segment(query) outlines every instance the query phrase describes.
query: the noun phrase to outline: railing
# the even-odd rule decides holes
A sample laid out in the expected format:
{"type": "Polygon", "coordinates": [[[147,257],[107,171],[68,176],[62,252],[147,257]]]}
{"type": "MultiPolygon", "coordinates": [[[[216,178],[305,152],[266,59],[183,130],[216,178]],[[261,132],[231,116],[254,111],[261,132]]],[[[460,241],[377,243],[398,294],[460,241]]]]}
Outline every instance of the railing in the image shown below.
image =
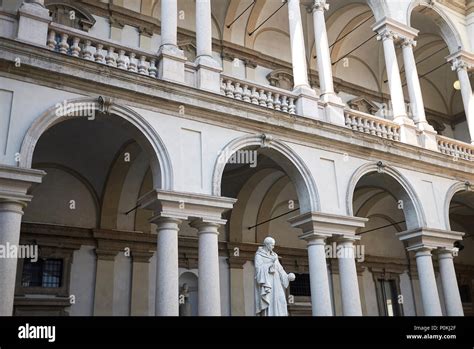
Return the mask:
{"type": "Polygon", "coordinates": [[[474,161],[474,145],[473,145],[449,138],[442,136],[437,135],[437,140],[439,151],[444,154],[452,156],[457,159],[462,159],[470,161],[474,161]]]}
{"type": "Polygon", "coordinates": [[[264,86],[251,82],[245,80],[241,80],[236,78],[222,75],[221,80],[221,93],[227,97],[268,108],[287,113],[292,115],[296,113],[296,108],[295,103],[297,96],[286,90],[273,87],[264,86]]]}
{"type": "Polygon", "coordinates": [[[115,42],[102,40],[88,35],[81,31],[55,23],[51,23],[49,27],[47,45],[50,49],[66,55],[77,57],[136,73],[157,78],[156,55],[151,52],[138,49],[133,49],[115,42]]]}
{"type": "Polygon", "coordinates": [[[386,139],[398,141],[400,140],[400,126],[394,122],[362,112],[350,109],[345,111],[345,125],[353,130],[358,131],[380,137],[386,139]]]}

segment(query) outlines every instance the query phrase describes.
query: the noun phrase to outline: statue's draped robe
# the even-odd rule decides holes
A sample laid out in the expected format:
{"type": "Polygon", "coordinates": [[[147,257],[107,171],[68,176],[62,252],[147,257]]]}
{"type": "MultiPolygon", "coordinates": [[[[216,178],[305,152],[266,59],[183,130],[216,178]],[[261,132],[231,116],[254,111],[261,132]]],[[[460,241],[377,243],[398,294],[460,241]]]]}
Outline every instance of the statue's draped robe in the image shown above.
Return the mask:
{"type": "Polygon", "coordinates": [[[263,316],[288,316],[285,290],[289,284],[288,274],[285,272],[278,259],[278,255],[273,252],[268,253],[263,247],[260,247],[255,256],[255,275],[256,287],[255,291],[256,307],[256,314],[263,316]]]}

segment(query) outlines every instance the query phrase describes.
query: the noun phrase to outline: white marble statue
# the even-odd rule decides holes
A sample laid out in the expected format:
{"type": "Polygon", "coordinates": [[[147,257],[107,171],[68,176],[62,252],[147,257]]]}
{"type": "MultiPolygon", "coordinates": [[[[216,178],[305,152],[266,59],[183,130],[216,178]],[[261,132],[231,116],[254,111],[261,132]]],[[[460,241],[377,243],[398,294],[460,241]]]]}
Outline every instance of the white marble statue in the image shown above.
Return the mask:
{"type": "Polygon", "coordinates": [[[292,273],[287,274],[280,263],[277,255],[273,250],[276,241],[270,237],[264,238],[264,245],[257,250],[255,257],[255,277],[256,285],[255,289],[256,303],[256,314],[260,316],[288,316],[285,290],[289,285],[290,282],[295,280],[295,275],[292,273]]]}

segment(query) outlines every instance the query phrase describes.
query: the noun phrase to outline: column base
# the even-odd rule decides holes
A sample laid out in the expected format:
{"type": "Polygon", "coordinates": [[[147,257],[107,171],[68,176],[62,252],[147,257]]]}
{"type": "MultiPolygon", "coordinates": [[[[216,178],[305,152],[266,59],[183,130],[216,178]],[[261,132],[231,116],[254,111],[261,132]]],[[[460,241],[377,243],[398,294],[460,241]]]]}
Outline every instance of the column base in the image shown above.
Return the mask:
{"type": "Polygon", "coordinates": [[[415,124],[412,119],[411,119],[406,116],[400,116],[394,118],[394,122],[400,125],[400,141],[404,143],[419,146],[418,137],[418,130],[415,124]]]}
{"type": "Polygon", "coordinates": [[[159,63],[158,65],[159,79],[185,84],[185,63],[187,59],[184,55],[183,51],[176,46],[169,45],[161,46],[158,55],[159,63]]]}
{"type": "Polygon", "coordinates": [[[319,111],[318,98],[315,91],[308,86],[298,86],[292,92],[298,95],[296,102],[296,114],[305,117],[313,119],[322,120],[319,111]]]}
{"type": "Polygon", "coordinates": [[[321,119],[329,123],[341,126],[345,126],[345,118],[344,113],[345,105],[340,98],[334,93],[324,93],[326,94],[321,94],[319,100],[323,103],[324,111],[324,115],[321,119]]]}
{"type": "Polygon", "coordinates": [[[210,56],[201,56],[196,59],[195,63],[197,70],[197,80],[196,78],[197,85],[196,87],[202,90],[206,90],[211,92],[220,93],[220,76],[222,69],[218,63],[210,56]]]}
{"type": "Polygon", "coordinates": [[[53,20],[49,15],[49,10],[37,3],[23,3],[19,10],[19,21],[18,26],[17,39],[23,41],[37,45],[46,46],[47,41],[48,29],[49,23],[53,20]]]}
{"type": "Polygon", "coordinates": [[[438,152],[439,152],[439,149],[436,137],[437,133],[431,125],[429,125],[426,121],[424,122],[417,123],[417,125],[418,129],[422,132],[420,136],[420,145],[426,149],[432,150],[438,152]]]}

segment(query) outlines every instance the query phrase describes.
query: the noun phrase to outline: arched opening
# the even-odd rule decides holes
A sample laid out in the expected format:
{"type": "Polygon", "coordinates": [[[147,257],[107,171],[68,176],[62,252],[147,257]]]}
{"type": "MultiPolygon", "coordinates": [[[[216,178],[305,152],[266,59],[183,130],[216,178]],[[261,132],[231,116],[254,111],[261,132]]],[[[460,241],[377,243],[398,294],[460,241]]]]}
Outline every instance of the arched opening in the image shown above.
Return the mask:
{"type": "MultiPolygon", "coordinates": [[[[446,61],[446,57],[460,50],[462,46],[457,32],[445,14],[437,6],[433,6],[424,1],[415,1],[410,8],[408,22],[412,28],[419,30],[417,45],[414,50],[427,119],[439,134],[462,141],[470,143],[470,139],[457,73],[451,69],[451,65],[446,61]]],[[[408,94],[405,83],[405,94],[408,94]]]]}
{"type": "MultiPolygon", "coordinates": [[[[271,235],[276,241],[276,250],[286,271],[298,274],[308,274],[308,267],[306,243],[298,238],[299,230],[292,227],[288,221],[291,217],[320,208],[315,185],[307,169],[300,159],[285,145],[275,140],[264,141],[265,137],[245,137],[231,143],[224,149],[215,169],[215,191],[226,197],[236,198],[237,202],[227,216],[226,238],[236,249],[230,253],[231,305],[232,315],[255,315],[254,277],[255,273],[253,262],[256,251],[266,237],[271,235]]],[[[311,314],[309,281],[303,287],[306,287],[289,307],[290,314],[300,314],[303,306],[303,314],[311,314]]],[[[289,288],[288,293],[295,292],[289,288]]]]}
{"type": "Polygon", "coordinates": [[[463,189],[460,185],[458,191],[453,195],[449,205],[449,223],[451,230],[456,231],[464,232],[465,234],[462,241],[455,242],[455,245],[459,250],[454,259],[456,274],[465,316],[474,316],[474,271],[473,273],[474,260],[474,192],[466,189],[463,184],[463,189]]]}
{"type": "MultiPolygon", "coordinates": [[[[350,109],[388,119],[392,117],[390,112],[391,106],[391,101],[385,66],[383,47],[377,40],[377,35],[373,30],[373,25],[387,15],[385,2],[379,1],[337,1],[330,2],[330,7],[326,14],[326,23],[335,91],[339,97],[350,109]]],[[[316,45],[312,41],[310,60],[310,66],[317,68],[316,45]]],[[[317,87],[317,76],[312,76],[312,85],[317,87]]]]}
{"type": "Polygon", "coordinates": [[[144,241],[139,235],[149,235],[154,232],[148,221],[151,213],[136,207],[140,196],[154,188],[171,189],[172,181],[171,166],[165,149],[159,137],[140,115],[129,109],[106,101],[96,102],[90,98],[60,103],[46,112],[35,121],[26,134],[21,151],[20,166],[43,170],[47,173],[42,183],[31,190],[33,199],[25,210],[20,238],[21,244],[37,245],[40,264],[29,260],[19,260],[16,290],[16,294],[27,295],[20,301],[15,303],[15,314],[91,315],[100,313],[98,307],[113,307],[113,315],[130,315],[133,311],[130,300],[140,283],[143,289],[149,288],[142,276],[148,273],[143,267],[136,270],[138,258],[144,256],[142,261],[147,261],[148,251],[142,248],[144,241]],[[139,245],[113,247],[120,240],[120,236],[125,239],[138,239],[139,245]],[[106,302],[100,298],[102,282],[111,290],[106,302]],[[73,302],[66,301],[72,295],[76,295],[73,302]],[[39,301],[38,294],[45,298],[39,301]]]}
{"type": "Polygon", "coordinates": [[[363,271],[359,276],[359,284],[366,315],[379,316],[391,316],[416,315],[421,304],[420,297],[415,295],[418,285],[412,274],[415,266],[414,256],[407,252],[405,244],[399,240],[397,233],[423,226],[423,218],[418,200],[408,184],[398,172],[389,168],[373,164],[358,172],[353,178],[350,193],[353,193],[348,202],[352,207],[352,211],[355,216],[369,218],[365,227],[356,232],[360,239],[359,243],[364,252],[363,271]],[[400,302],[400,295],[403,295],[403,302],[400,302]]]}

